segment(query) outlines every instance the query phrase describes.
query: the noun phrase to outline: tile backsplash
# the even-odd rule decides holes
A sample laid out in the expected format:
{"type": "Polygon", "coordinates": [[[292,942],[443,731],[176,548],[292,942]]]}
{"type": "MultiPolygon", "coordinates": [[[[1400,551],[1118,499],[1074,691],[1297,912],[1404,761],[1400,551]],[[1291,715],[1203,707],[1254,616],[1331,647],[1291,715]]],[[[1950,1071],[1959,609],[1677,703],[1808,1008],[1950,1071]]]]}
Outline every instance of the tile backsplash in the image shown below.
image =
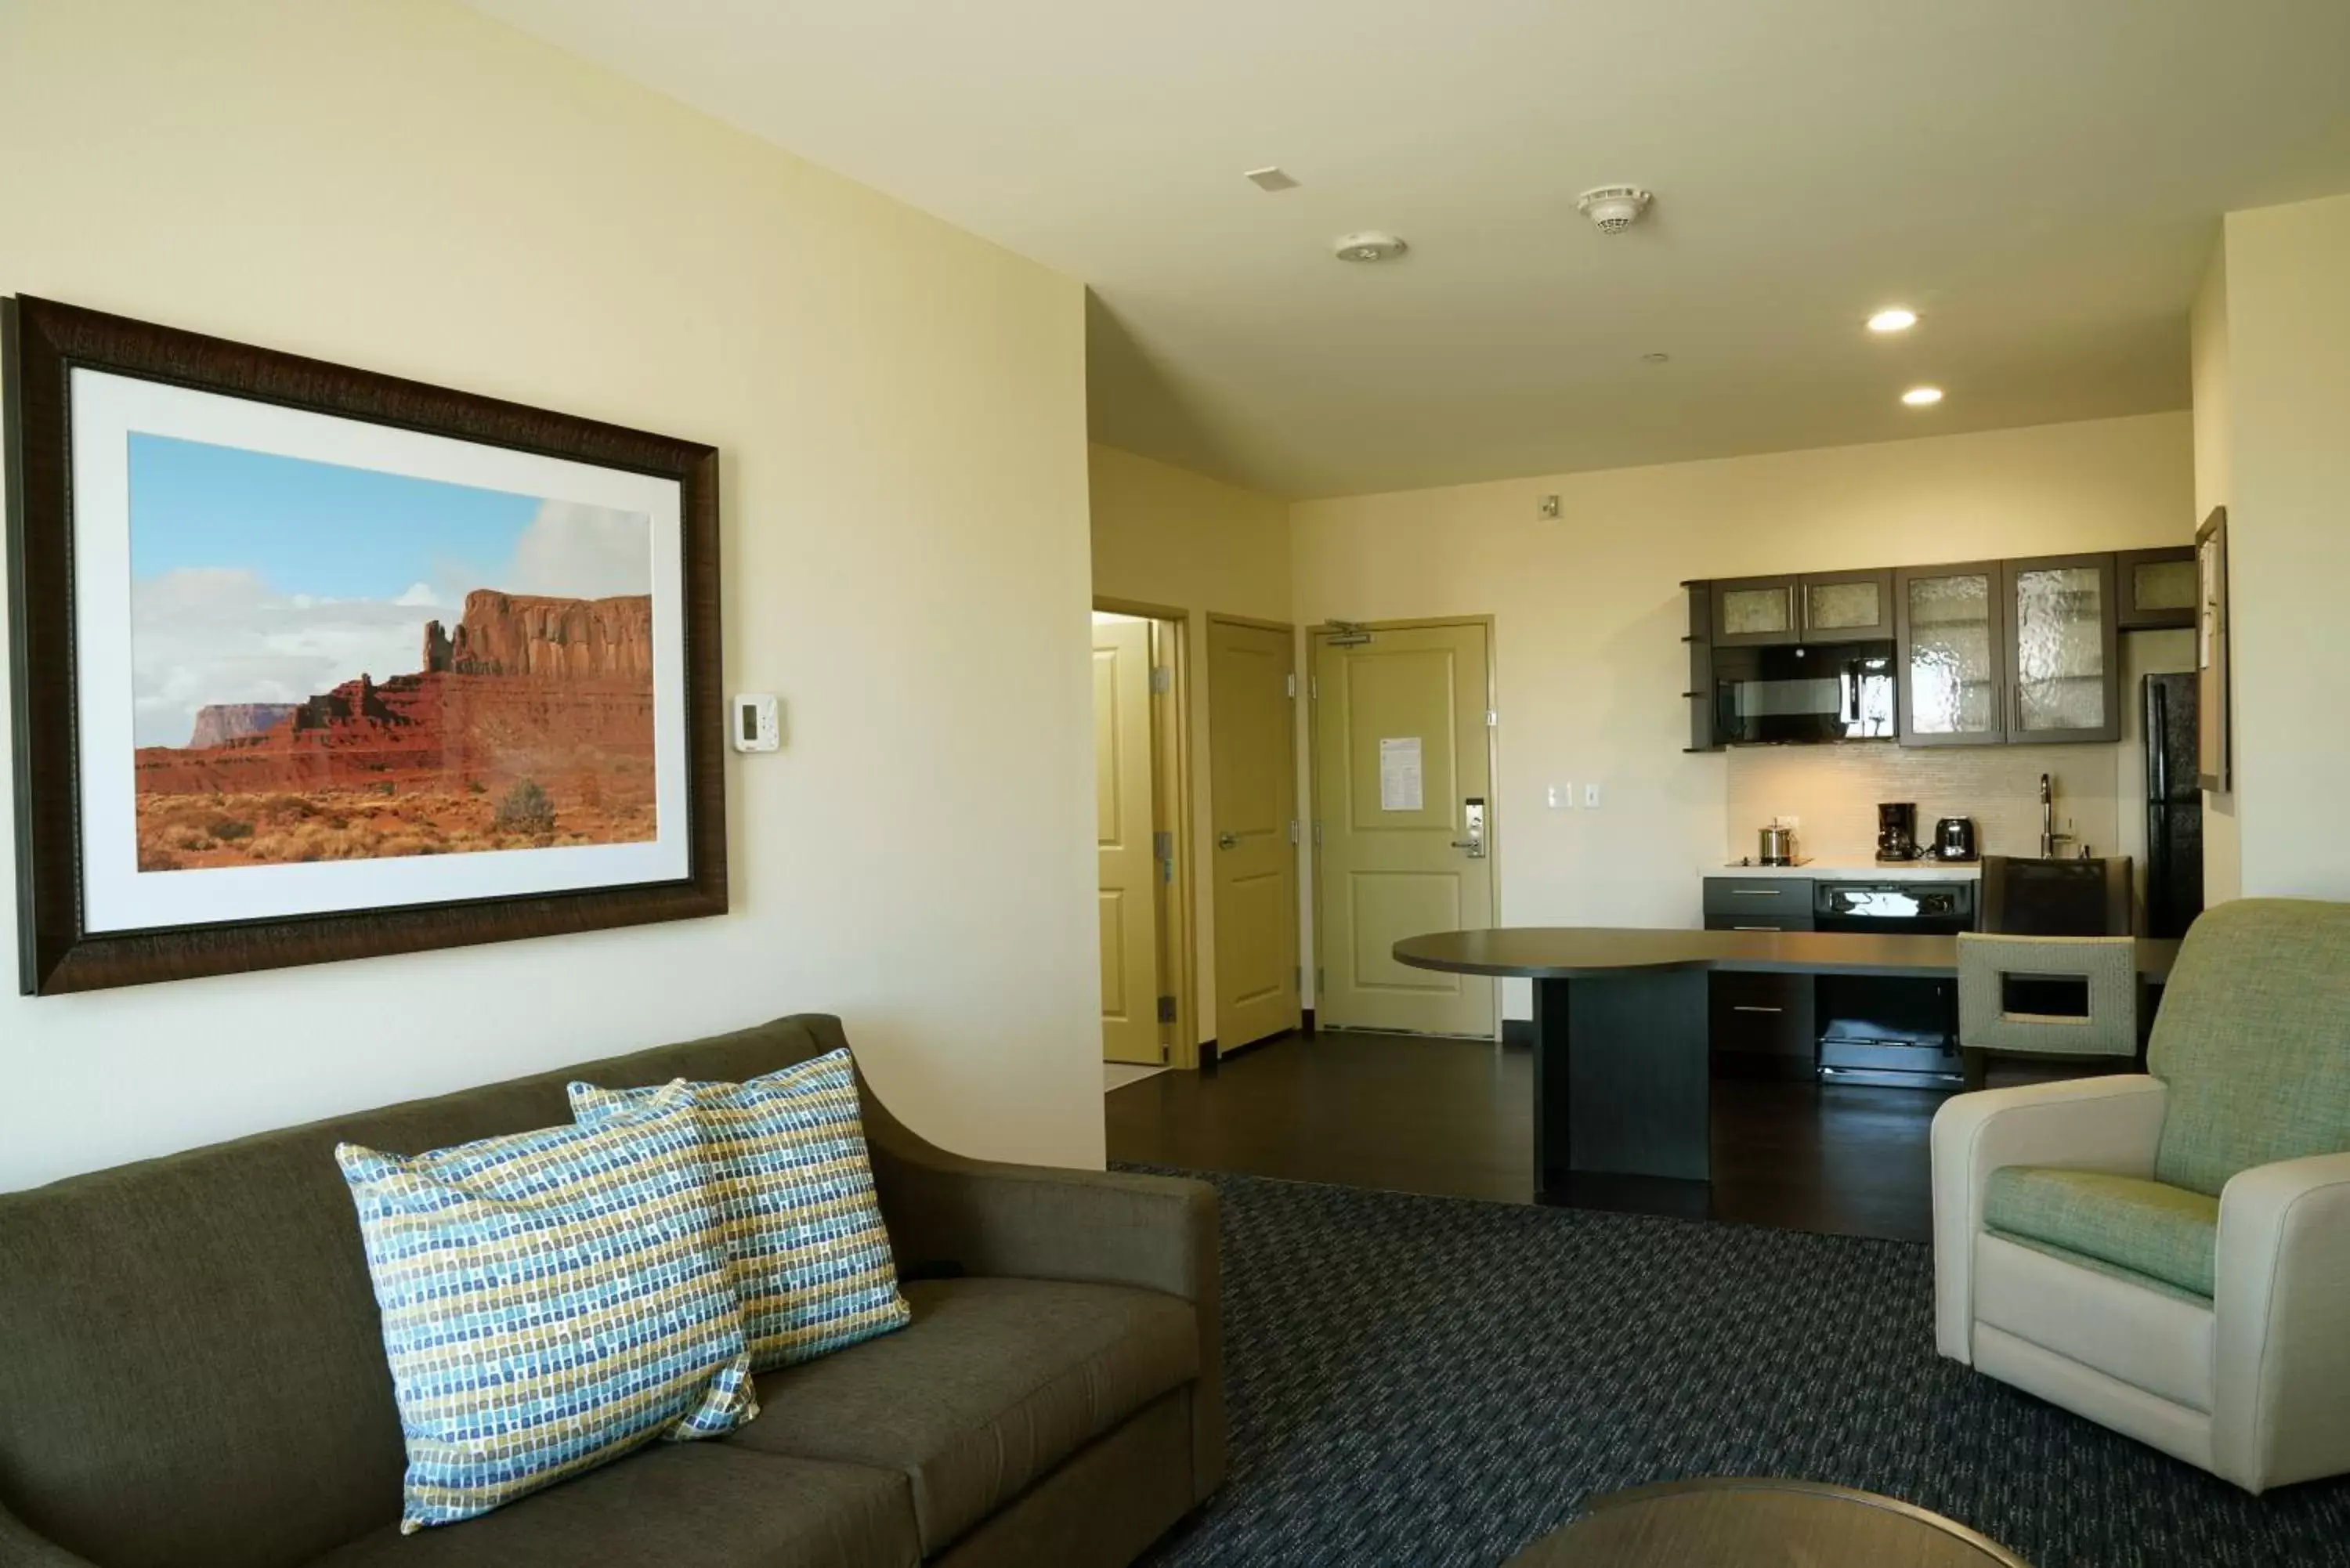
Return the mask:
{"type": "Polygon", "coordinates": [[[1935,822],[1944,816],[1971,816],[1982,853],[2036,856],[2041,825],[2037,782],[2043,772],[2054,776],[2057,828],[2076,835],[2064,852],[2076,854],[2083,840],[2098,855],[2118,849],[2120,744],[1912,749],[1888,744],[1733,748],[1729,753],[1725,859],[1756,853],[1757,830],[1782,815],[1799,817],[1798,853],[1825,859],[1867,858],[1875,854],[1878,802],[1915,802],[1921,844],[1929,842],[1935,822]]]}

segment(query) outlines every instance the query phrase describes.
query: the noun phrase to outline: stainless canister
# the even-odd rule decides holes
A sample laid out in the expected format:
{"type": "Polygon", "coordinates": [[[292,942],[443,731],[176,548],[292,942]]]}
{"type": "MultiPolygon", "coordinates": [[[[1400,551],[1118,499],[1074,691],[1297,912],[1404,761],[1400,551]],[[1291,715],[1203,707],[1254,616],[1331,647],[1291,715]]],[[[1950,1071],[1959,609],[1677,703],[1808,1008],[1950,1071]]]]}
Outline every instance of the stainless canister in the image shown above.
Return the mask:
{"type": "Polygon", "coordinates": [[[1783,826],[1774,825],[1760,828],[1758,863],[1766,866],[1793,866],[1795,861],[1794,828],[1783,826]]]}

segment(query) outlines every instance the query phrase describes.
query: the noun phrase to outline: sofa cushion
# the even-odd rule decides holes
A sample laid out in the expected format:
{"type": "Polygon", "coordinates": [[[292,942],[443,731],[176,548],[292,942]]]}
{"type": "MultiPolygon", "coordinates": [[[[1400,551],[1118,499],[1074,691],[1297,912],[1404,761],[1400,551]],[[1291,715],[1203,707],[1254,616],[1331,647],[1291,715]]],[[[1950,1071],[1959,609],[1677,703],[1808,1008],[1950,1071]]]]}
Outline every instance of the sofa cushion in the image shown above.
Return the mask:
{"type": "Polygon", "coordinates": [[[924,1554],[935,1554],[1087,1443],[1198,1373],[1200,1335],[1191,1305],[1175,1297],[1122,1287],[1016,1279],[988,1278],[913,1282],[905,1287],[912,1321],[901,1331],[758,1379],[761,1417],[722,1441],[724,1446],[900,1470],[910,1479],[924,1554]]]}
{"type": "Polygon", "coordinates": [[[1984,1223],[1991,1231],[2083,1256],[2156,1279],[2207,1300],[2212,1295],[2219,1204],[2211,1196],[2158,1182],[2086,1170],[2008,1166],[1992,1171],[1985,1190],[1984,1223]]]}
{"type": "Polygon", "coordinates": [[[461,1524],[407,1537],[386,1528],[316,1560],[321,1568],[910,1568],[921,1560],[907,1480],[900,1472],[807,1461],[703,1443],[658,1447],[461,1524]]]}
{"type": "Polygon", "coordinates": [[[681,1092],[687,1096],[708,1151],[712,1196],[754,1369],[763,1371],[806,1361],[903,1325],[908,1316],[873,1183],[850,1054],[845,1049],[738,1084],[683,1084],[651,1089],[608,1090],[581,1082],[568,1085],[573,1112],[582,1124],[598,1125],[681,1092]]]}
{"type": "Polygon", "coordinates": [[[0,1195],[0,1504],[40,1534],[107,1568],[180,1568],[192,1563],[286,1568],[389,1523],[399,1514],[403,1443],[356,1215],[331,1151],[338,1141],[421,1150],[569,1120],[565,1084],[578,1075],[612,1086],[749,1077],[842,1045],[837,1019],[806,1017],[221,1144],[0,1195]]]}
{"type": "Polygon", "coordinates": [[[567,1125],[508,1134],[418,1155],[387,1154],[349,1143],[336,1148],[359,1216],[408,1452],[403,1530],[465,1521],[658,1439],[682,1440],[723,1435],[755,1414],[743,1318],[731,1286],[703,1128],[692,1097],[681,1083],[598,1127],[567,1125]]]}
{"type": "Polygon", "coordinates": [[[2216,1197],[2229,1179],[2241,1170],[2285,1159],[2350,1149],[2350,904],[2293,899],[2242,899],[2208,910],[2193,925],[2168,980],[2148,1048],[2148,1070],[2168,1082],[2168,1102],[2154,1175],[2159,1180],[2216,1197]]]}

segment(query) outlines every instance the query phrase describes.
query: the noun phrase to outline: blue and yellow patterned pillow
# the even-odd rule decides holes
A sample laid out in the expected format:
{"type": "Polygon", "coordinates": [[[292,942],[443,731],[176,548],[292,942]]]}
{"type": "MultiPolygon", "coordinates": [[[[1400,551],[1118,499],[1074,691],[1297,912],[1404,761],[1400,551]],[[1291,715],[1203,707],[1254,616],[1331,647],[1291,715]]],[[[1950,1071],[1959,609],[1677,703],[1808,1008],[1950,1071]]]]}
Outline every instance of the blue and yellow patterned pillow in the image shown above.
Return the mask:
{"type": "Polygon", "coordinates": [[[742,1314],[730,1288],[699,1117],[682,1092],[645,1101],[637,1113],[596,1125],[540,1129],[405,1158],[345,1143],[335,1150],[358,1210],[408,1450],[402,1532],[471,1518],[654,1441],[722,1436],[757,1414],[742,1314]]]}
{"type": "Polygon", "coordinates": [[[764,1371],[809,1359],[903,1325],[909,1320],[873,1184],[849,1052],[839,1050],[739,1085],[676,1083],[659,1090],[605,1090],[579,1082],[569,1085],[574,1115],[584,1124],[598,1124],[664,1093],[690,1092],[709,1145],[713,1190],[755,1369],[764,1371]]]}

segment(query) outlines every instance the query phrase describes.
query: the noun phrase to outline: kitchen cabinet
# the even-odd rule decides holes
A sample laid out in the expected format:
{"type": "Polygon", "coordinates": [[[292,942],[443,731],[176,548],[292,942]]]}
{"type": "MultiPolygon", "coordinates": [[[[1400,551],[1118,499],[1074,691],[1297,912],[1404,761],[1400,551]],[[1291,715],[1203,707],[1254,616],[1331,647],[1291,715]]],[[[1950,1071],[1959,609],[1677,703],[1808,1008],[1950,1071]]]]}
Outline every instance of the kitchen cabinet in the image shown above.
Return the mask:
{"type": "Polygon", "coordinates": [[[1744,877],[1726,876],[1703,878],[1703,908],[1706,929],[1812,930],[1814,880],[1800,877],[1744,877]]]}
{"type": "Polygon", "coordinates": [[[1802,641],[1797,576],[1791,576],[1720,580],[1711,584],[1712,642],[1724,646],[1790,643],[1802,641]]]}
{"type": "Polygon", "coordinates": [[[1889,569],[1804,575],[1796,579],[1797,599],[1804,641],[1813,643],[1890,639],[1895,636],[1896,616],[1892,573],[1889,569]]]}
{"type": "Polygon", "coordinates": [[[1815,980],[1811,974],[1715,972],[1709,980],[1710,1041],[1716,1066],[1733,1074],[1809,1079],[1814,1075],[1816,1055],[1815,980]]]}
{"type": "Polygon", "coordinates": [[[2008,639],[2002,563],[1983,562],[1897,570],[1893,593],[1898,617],[1900,742],[1910,746],[1999,744],[2007,739],[2005,691],[2008,639]]]}
{"type": "Polygon", "coordinates": [[[2195,624],[2199,587],[2196,554],[2192,545],[2169,548],[2121,552],[2116,557],[2117,622],[2122,631],[2168,628],[2191,628],[2195,624]]]}
{"type": "Polygon", "coordinates": [[[1721,580],[1708,584],[1711,607],[1711,641],[1721,646],[1791,644],[1891,639],[1895,622],[1892,574],[1888,569],[1721,580]]]}
{"type": "Polygon", "coordinates": [[[2110,554],[2011,560],[2002,564],[2003,606],[2010,626],[2006,640],[2007,739],[2010,743],[2115,742],[2120,739],[2118,605],[2116,591],[2116,561],[2110,554]]]}

